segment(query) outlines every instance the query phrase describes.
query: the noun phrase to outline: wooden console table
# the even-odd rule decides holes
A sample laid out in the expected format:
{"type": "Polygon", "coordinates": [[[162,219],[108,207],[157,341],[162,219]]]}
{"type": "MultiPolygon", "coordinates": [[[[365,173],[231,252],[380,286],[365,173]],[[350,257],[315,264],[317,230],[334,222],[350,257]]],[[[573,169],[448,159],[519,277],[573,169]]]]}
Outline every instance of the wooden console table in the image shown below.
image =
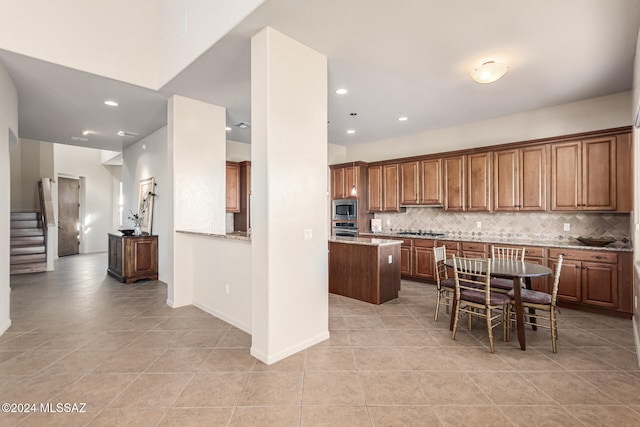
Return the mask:
{"type": "Polygon", "coordinates": [[[129,284],[141,279],[158,280],[158,236],[125,236],[108,233],[108,249],[109,263],[107,272],[122,282],[129,284]]]}

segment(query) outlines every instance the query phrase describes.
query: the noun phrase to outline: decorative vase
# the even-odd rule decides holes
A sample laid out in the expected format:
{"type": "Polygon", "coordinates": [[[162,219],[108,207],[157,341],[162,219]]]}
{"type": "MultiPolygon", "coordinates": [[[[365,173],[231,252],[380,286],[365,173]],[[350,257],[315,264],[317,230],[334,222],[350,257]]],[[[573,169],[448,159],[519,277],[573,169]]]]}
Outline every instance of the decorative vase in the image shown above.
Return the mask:
{"type": "Polygon", "coordinates": [[[141,230],[139,225],[135,225],[133,235],[136,236],[140,236],[141,234],[141,230]]]}

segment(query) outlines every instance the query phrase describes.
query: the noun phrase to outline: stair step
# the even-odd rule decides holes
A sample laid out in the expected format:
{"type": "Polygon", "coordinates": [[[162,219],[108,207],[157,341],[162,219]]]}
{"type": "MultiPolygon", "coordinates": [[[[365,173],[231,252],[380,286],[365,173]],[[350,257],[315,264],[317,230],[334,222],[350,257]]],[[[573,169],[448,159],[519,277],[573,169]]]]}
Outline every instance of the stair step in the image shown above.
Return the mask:
{"type": "Polygon", "coordinates": [[[10,233],[11,237],[35,236],[43,236],[44,234],[44,230],[40,228],[30,228],[22,229],[24,228],[21,228],[17,229],[11,229],[10,233]]]}
{"type": "Polygon", "coordinates": [[[44,235],[40,235],[36,236],[25,236],[21,237],[19,236],[15,236],[11,237],[10,242],[11,246],[34,245],[43,245],[45,240],[44,235]]]}
{"type": "Polygon", "coordinates": [[[46,262],[42,262],[40,263],[32,263],[12,265],[10,267],[10,275],[19,274],[24,274],[40,272],[46,272],[46,262]]]}
{"type": "Polygon", "coordinates": [[[41,253],[39,254],[15,255],[10,256],[10,264],[15,265],[29,263],[37,263],[46,262],[46,253],[41,253]]]}
{"type": "Polygon", "coordinates": [[[36,254],[45,253],[45,249],[44,245],[33,245],[31,246],[18,246],[10,248],[10,255],[17,255],[36,254]]]}
{"type": "Polygon", "coordinates": [[[39,215],[41,215],[37,212],[11,212],[10,217],[11,221],[18,220],[35,220],[39,219],[39,215]]]}
{"type": "Polygon", "coordinates": [[[37,228],[41,228],[41,224],[39,220],[12,220],[10,225],[12,229],[37,228]]]}

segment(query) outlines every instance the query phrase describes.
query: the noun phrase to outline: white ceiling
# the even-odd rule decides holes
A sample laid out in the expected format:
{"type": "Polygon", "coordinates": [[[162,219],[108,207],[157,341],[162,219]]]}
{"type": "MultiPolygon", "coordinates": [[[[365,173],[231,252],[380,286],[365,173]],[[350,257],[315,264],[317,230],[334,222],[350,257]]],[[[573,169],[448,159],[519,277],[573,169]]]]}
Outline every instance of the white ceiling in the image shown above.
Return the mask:
{"type": "Polygon", "coordinates": [[[373,0],[267,0],[264,4],[175,78],[157,92],[1,51],[0,59],[17,83],[20,100],[20,138],[70,143],[69,138],[87,128],[100,131],[90,140],[91,146],[118,151],[132,141],[113,136],[120,129],[137,132],[144,136],[166,124],[166,98],[173,93],[227,107],[227,124],[233,127],[228,139],[250,142],[250,131],[232,126],[241,121],[250,122],[250,37],[263,27],[268,25],[326,55],[329,66],[329,142],[345,145],[383,139],[631,90],[636,39],[640,25],[640,0],[548,0],[526,1],[500,0],[399,0],[394,2],[373,0]],[[490,85],[478,85],[468,77],[471,67],[490,59],[506,61],[511,66],[504,78],[490,85]],[[101,102],[108,96],[127,100],[121,108],[108,110],[101,102]],[[333,92],[341,86],[349,89],[348,95],[338,96],[333,92]],[[410,117],[406,122],[398,122],[398,116],[410,117]],[[357,133],[347,136],[346,129],[354,129],[357,133]]]}

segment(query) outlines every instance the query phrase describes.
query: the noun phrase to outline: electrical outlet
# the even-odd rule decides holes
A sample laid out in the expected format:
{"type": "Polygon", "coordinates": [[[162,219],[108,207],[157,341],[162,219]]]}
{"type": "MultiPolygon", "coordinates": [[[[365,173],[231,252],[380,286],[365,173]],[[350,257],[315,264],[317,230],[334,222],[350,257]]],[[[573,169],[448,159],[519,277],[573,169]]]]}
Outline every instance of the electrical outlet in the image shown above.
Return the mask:
{"type": "Polygon", "coordinates": [[[391,225],[391,223],[390,219],[387,219],[386,221],[386,225],[389,226],[391,225]]]}
{"type": "Polygon", "coordinates": [[[564,225],[563,230],[566,231],[570,231],[570,223],[564,223],[564,225]]]}
{"type": "Polygon", "coordinates": [[[230,286],[229,284],[225,284],[225,291],[228,296],[230,293],[230,286]]]}
{"type": "Polygon", "coordinates": [[[476,228],[480,229],[482,226],[481,221],[477,221],[476,224],[476,228]]]}
{"type": "Polygon", "coordinates": [[[312,229],[304,229],[304,240],[307,241],[312,240],[312,229]]]}
{"type": "Polygon", "coordinates": [[[392,264],[392,255],[389,255],[388,258],[388,263],[391,264],[392,264]]]}

